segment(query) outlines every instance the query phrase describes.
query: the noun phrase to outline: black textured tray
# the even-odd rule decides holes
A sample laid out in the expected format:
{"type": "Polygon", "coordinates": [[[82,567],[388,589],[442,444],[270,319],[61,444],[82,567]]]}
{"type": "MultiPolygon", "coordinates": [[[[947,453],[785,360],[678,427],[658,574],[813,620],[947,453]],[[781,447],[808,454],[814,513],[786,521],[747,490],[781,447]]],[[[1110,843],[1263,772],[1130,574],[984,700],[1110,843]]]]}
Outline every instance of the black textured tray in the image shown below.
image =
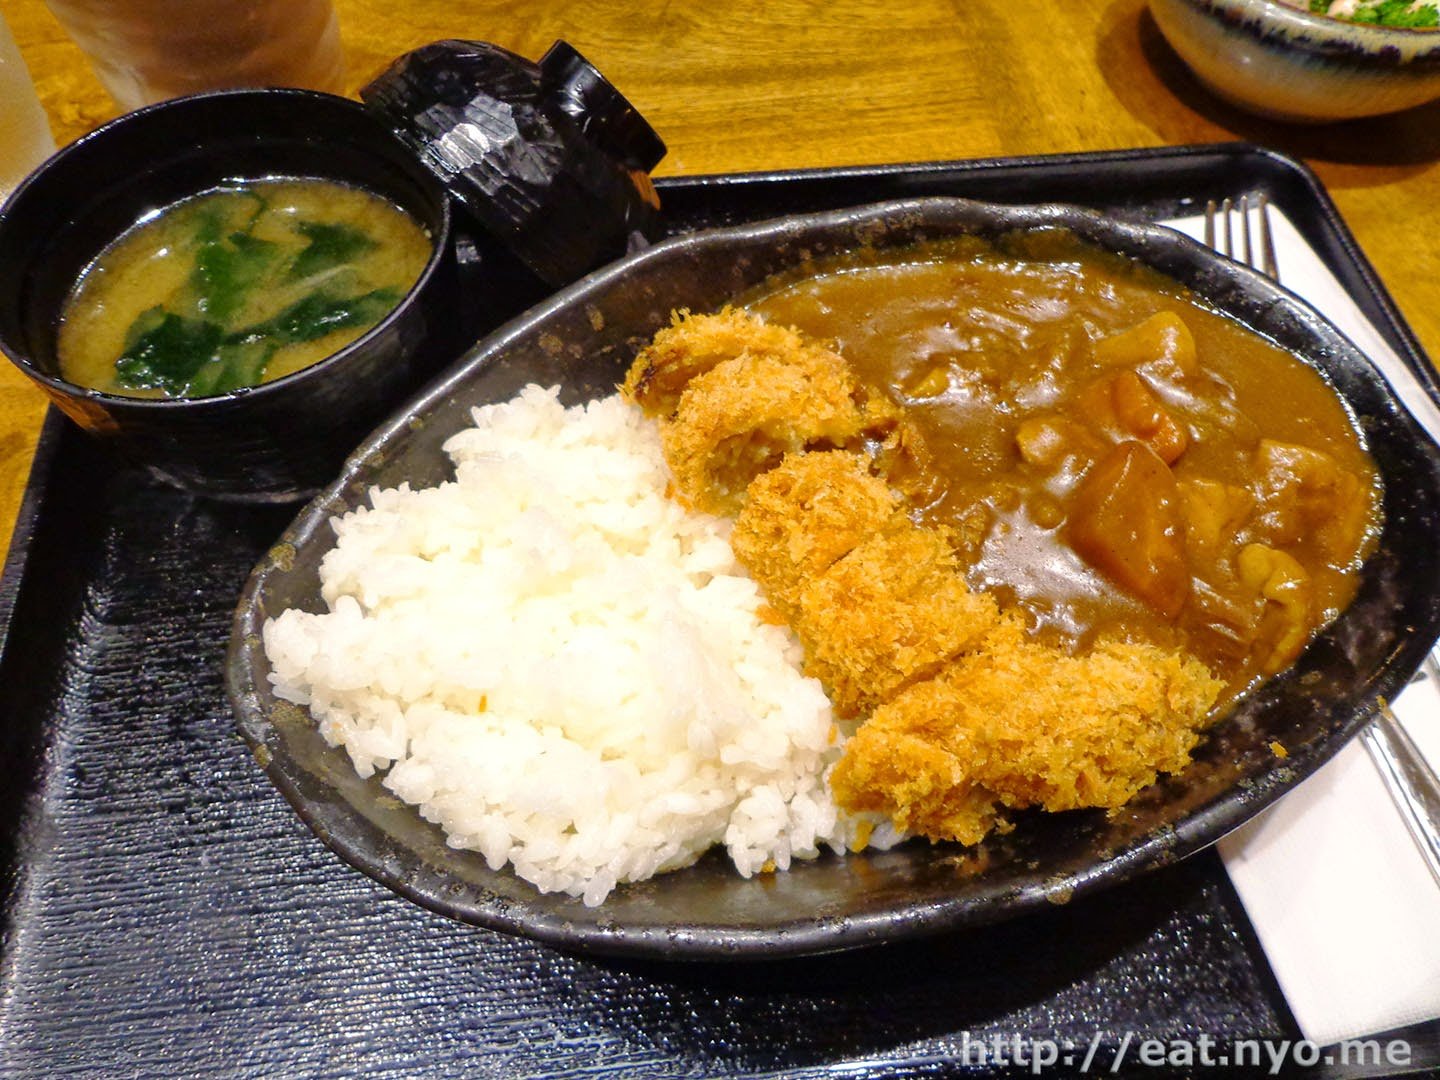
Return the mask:
{"type": "MultiPolygon", "coordinates": [[[[340,863],[301,823],[238,741],[225,701],[221,669],[234,601],[251,567],[285,525],[293,510],[222,505],[186,497],[110,461],[53,414],[46,424],[0,591],[0,870],[5,922],[0,971],[0,1075],[447,1076],[469,1071],[490,1076],[904,1076],[999,1072],[977,1057],[978,1042],[1053,1039],[1106,1069],[1124,1039],[1299,1037],[1217,857],[1209,852],[1096,897],[997,927],[911,945],[803,961],[735,966],[594,961],[452,922],[413,905],[340,863]]],[[[1190,213],[1206,199],[1263,189],[1285,211],[1398,351],[1433,389],[1429,366],[1317,181],[1294,161],[1247,146],[663,180],[659,185],[672,232],[910,195],[949,194],[1012,202],[1069,200],[1139,221],[1190,213]]]]}

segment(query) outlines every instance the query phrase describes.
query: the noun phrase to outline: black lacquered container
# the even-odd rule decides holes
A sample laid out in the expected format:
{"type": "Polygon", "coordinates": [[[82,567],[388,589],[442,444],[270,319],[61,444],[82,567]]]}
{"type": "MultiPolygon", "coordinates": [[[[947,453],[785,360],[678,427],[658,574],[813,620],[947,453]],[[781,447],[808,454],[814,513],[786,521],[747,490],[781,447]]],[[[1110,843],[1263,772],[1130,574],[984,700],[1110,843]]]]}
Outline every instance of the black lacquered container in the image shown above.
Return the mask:
{"type": "Polygon", "coordinates": [[[179,99],[128,114],[71,145],[25,183],[0,214],[0,347],[73,421],[175,485],[201,494],[258,501],[293,499],[325,482],[349,448],[404,394],[420,384],[465,344],[450,202],[444,187],[375,116],[353,101],[308,91],[275,89],[221,92],[179,99]],[[332,180],[378,193],[410,214],[429,232],[434,249],[418,280],[396,308],[368,333],[314,366],[270,383],[211,397],[174,400],[125,397],[82,387],[60,378],[55,350],[60,311],[69,289],[105,245],[149,213],[226,181],[288,175],[332,180]]]}
{"type": "MultiPolygon", "coordinates": [[[[360,92],[363,100],[447,187],[463,216],[542,288],[521,297],[516,282],[491,279],[490,287],[531,303],[602,264],[623,256],[634,243],[657,232],[659,200],[647,174],[664,157],[666,146],[640,114],[583,56],[561,40],[535,64],[489,43],[450,40],[431,43],[400,58],[360,92]]],[[[517,302],[511,315],[529,304],[517,302]]]]}

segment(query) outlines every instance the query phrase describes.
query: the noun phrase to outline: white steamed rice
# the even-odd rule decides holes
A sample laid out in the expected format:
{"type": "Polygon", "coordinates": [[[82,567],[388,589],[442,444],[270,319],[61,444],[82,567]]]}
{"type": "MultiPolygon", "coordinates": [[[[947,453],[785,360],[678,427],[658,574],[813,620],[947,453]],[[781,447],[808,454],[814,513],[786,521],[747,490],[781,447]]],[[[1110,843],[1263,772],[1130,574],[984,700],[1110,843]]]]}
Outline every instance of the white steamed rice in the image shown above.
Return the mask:
{"type": "MultiPolygon", "coordinates": [[[[563,891],[598,905],[616,885],[687,865],[721,842],[744,876],[816,855],[824,844],[839,851],[869,835],[872,823],[838,813],[825,781],[840,744],[823,689],[800,673],[800,648],[788,631],[759,618],[760,595],[730,552],[727,520],[686,510],[665,495],[668,477],[655,424],[617,396],[566,410],[555,391],[530,386],[511,402],[474,409],[475,425],[446,442],[457,480],[429,489],[374,489],[371,504],[333,521],[338,540],[320,568],[327,614],[287,610],[264,626],[276,695],[308,707],[328,742],[345,747],[361,776],[383,770],[385,786],[443,828],[452,846],[479,851],[494,870],[506,865],[543,891],[563,891]]],[[[893,833],[881,826],[870,843],[893,843],[893,833]]]]}

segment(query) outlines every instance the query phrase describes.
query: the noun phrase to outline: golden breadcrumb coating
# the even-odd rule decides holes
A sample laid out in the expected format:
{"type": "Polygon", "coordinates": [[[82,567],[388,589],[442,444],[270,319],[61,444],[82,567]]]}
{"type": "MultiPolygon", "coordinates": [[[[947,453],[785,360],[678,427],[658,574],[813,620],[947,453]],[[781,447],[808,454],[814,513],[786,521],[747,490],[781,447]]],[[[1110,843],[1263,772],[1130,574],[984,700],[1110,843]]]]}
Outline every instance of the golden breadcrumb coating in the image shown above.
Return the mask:
{"type": "Polygon", "coordinates": [[[960,742],[963,736],[949,744],[917,734],[871,732],[868,722],[847,743],[847,752],[831,774],[830,785],[838,804],[850,812],[882,814],[890,818],[898,829],[935,840],[952,840],[964,844],[977,844],[1000,823],[1000,802],[996,794],[976,783],[967,773],[960,742]]]}
{"type": "Polygon", "coordinates": [[[789,620],[798,613],[800,594],[805,585],[901,514],[899,503],[883,481],[869,474],[862,456],[845,451],[821,451],[787,455],[777,467],[757,477],[748,487],[745,503],[735,520],[730,543],[736,555],[764,591],[770,604],[789,620]]]}
{"type": "Polygon", "coordinates": [[[744,355],[724,361],[692,380],[683,393],[673,419],[661,422],[664,450],[679,489],[696,507],[717,512],[736,509],[746,486],[758,474],[778,463],[782,456],[823,439],[833,446],[841,446],[858,432],[859,417],[842,364],[823,361],[797,364],[770,357],[744,355]]]}
{"type": "Polygon", "coordinates": [[[824,682],[840,715],[856,715],[886,701],[912,681],[930,676],[942,665],[976,643],[999,617],[997,604],[990,595],[970,592],[943,533],[918,527],[901,518],[905,525],[872,535],[803,588],[793,626],[806,651],[806,672],[824,682]]]}
{"type": "Polygon", "coordinates": [[[882,395],[872,395],[838,353],[787,328],[771,326],[751,314],[728,307],[714,315],[681,314],[635,357],[622,391],[648,413],[660,417],[665,450],[679,495],[693,506],[712,512],[734,512],[742,502],[746,486],[755,476],[776,465],[784,454],[809,449],[860,448],[866,439],[884,437],[898,421],[898,409],[882,395]]]}
{"type": "Polygon", "coordinates": [[[839,713],[853,716],[885,700],[909,681],[927,676],[987,631],[999,614],[992,598],[970,592],[944,534],[912,524],[884,483],[869,474],[860,455],[833,451],[788,455],[776,468],[753,481],[731,536],[732,549],[766,593],[767,601],[785,616],[806,648],[806,671],[824,683],[839,713]]]}
{"type": "Polygon", "coordinates": [[[815,448],[859,447],[876,425],[876,410],[866,407],[853,374],[838,354],[810,348],[784,358],[746,353],[722,362],[692,380],[681,395],[674,417],[662,423],[662,443],[678,488],[693,506],[712,512],[732,512],[738,509],[749,481],[778,463],[785,454],[815,448]]]}
{"type": "Polygon", "coordinates": [[[1223,686],[1197,659],[1147,644],[1107,642],[1078,657],[1027,638],[1020,618],[1012,614],[1000,620],[978,649],[945,668],[936,678],[912,685],[878,708],[850,740],[832,776],[832,788],[841,807],[886,812],[900,828],[965,842],[992,821],[996,803],[1009,807],[1040,806],[1052,811],[1091,807],[1119,807],[1163,772],[1177,772],[1187,764],[1205,718],[1223,686]],[[989,808],[974,792],[982,790],[994,793],[989,808]]]}
{"type": "Polygon", "coordinates": [[[711,370],[719,363],[748,352],[751,356],[780,358],[817,348],[792,329],[767,324],[749,313],[727,306],[720,313],[693,315],[683,310],[673,314],[671,326],[661,329],[633,361],[621,391],[651,415],[668,418],[674,414],[683,391],[692,379],[711,370]]]}

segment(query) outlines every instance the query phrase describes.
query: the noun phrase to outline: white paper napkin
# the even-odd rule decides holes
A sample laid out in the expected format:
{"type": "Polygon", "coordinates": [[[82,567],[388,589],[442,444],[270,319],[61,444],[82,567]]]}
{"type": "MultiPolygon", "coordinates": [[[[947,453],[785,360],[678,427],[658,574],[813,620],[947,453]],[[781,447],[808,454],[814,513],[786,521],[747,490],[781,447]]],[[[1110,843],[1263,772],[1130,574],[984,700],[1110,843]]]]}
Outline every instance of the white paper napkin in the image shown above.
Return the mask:
{"type": "MultiPolygon", "coordinates": [[[[1219,852],[1305,1038],[1322,1045],[1440,1017],[1440,894],[1364,747],[1357,741],[1271,808],[1220,842],[1219,852]]],[[[1272,207],[1280,280],[1326,315],[1372,358],[1415,418],[1440,440],[1440,411],[1295,227],[1272,207]]],[[[1395,712],[1429,761],[1440,769],[1440,687],[1427,679],[1411,685],[1394,704],[1395,712]]],[[[1203,236],[1203,219],[1195,216],[1166,223],[1198,239],[1203,236]]]]}

